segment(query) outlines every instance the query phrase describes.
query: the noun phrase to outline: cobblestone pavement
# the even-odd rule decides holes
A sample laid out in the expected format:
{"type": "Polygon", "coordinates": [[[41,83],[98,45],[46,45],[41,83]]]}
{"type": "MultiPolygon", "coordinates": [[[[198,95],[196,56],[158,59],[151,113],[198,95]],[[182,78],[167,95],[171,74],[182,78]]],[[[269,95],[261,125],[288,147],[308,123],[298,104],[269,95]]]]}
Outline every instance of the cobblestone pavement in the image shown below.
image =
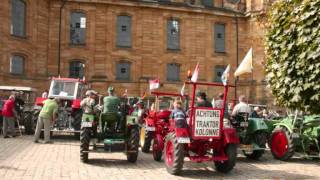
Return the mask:
{"type": "Polygon", "coordinates": [[[184,169],[181,177],[172,176],[167,173],[163,162],[157,162],[153,161],[152,154],[139,153],[139,157],[137,163],[133,164],[127,162],[123,153],[97,153],[89,155],[90,163],[88,164],[81,163],[79,159],[79,142],[75,140],[55,139],[53,144],[33,144],[31,135],[21,137],[4,139],[0,136],[0,179],[25,179],[35,179],[44,180],[49,179],[82,180],[80,179],[91,180],[99,179],[110,180],[115,179],[119,180],[124,179],[150,179],[154,180],[159,179],[250,179],[320,179],[320,162],[313,160],[307,160],[295,158],[287,162],[283,162],[274,160],[269,152],[259,161],[254,161],[248,160],[239,156],[235,169],[229,174],[224,174],[214,171],[212,163],[197,163],[185,162],[184,169]]]}

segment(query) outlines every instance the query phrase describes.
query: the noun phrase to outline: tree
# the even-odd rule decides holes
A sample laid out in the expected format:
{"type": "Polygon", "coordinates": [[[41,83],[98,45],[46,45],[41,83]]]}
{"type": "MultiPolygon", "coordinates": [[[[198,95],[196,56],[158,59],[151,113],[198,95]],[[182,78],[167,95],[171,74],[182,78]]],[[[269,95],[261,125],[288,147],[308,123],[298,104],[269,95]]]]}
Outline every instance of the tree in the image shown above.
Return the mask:
{"type": "Polygon", "coordinates": [[[300,110],[311,113],[320,113],[320,0],[286,0],[280,1],[273,4],[268,14],[268,24],[265,43],[266,47],[266,55],[267,59],[266,66],[267,81],[278,104],[282,105],[286,107],[300,110]]]}

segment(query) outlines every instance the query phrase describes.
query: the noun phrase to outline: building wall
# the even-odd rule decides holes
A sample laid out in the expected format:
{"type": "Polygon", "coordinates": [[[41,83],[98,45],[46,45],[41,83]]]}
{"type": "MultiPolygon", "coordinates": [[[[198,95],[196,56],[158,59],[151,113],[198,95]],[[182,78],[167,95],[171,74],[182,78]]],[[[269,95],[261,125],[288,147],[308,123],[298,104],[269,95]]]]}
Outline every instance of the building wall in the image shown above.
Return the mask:
{"type": "MultiPolygon", "coordinates": [[[[186,80],[187,71],[194,68],[196,64],[200,61],[200,74],[199,79],[203,81],[213,81],[214,66],[231,64],[233,72],[237,66],[236,25],[235,12],[229,8],[239,8],[224,1],[215,1],[216,8],[204,8],[200,6],[193,7],[129,1],[98,0],[93,2],[80,0],[69,0],[65,5],[62,11],[61,34],[61,77],[69,76],[69,62],[75,59],[80,59],[85,65],[85,78],[93,88],[104,94],[109,85],[115,86],[119,95],[127,88],[129,95],[142,95],[148,88],[147,79],[152,78],[159,78],[162,84],[160,91],[166,91],[179,92],[184,80],[186,80]],[[70,45],[70,13],[75,10],[86,13],[86,44],[82,46],[70,45]],[[132,19],[132,47],[128,49],[118,48],[116,44],[116,17],[123,14],[130,15],[132,19]],[[167,51],[167,20],[172,17],[180,20],[180,51],[167,51]],[[215,23],[225,24],[226,30],[226,53],[214,53],[214,44],[213,29],[215,23]],[[116,81],[115,76],[115,63],[122,60],[131,62],[131,81],[116,81]],[[175,62],[181,65],[179,82],[166,81],[166,64],[175,62]]],[[[27,39],[16,38],[10,35],[10,0],[5,0],[0,9],[0,20],[8,26],[1,26],[0,40],[5,43],[0,43],[1,63],[0,84],[28,86],[36,87],[41,91],[48,88],[49,84],[48,78],[58,75],[58,49],[60,0],[26,0],[27,6],[27,39]],[[27,59],[25,68],[26,72],[24,76],[14,76],[9,74],[9,61],[11,53],[22,53],[27,59]]],[[[263,31],[256,25],[256,21],[248,15],[237,13],[239,26],[239,63],[250,47],[254,47],[255,65],[254,74],[254,83],[248,84],[251,77],[240,78],[239,94],[253,94],[259,96],[250,98],[255,102],[265,99],[263,66],[260,62],[264,62],[263,37],[263,31]]],[[[206,87],[209,96],[213,96],[222,91],[206,87]]],[[[234,88],[230,89],[230,99],[234,94],[234,88]]],[[[234,79],[231,75],[230,83],[234,83],[234,79]]]]}

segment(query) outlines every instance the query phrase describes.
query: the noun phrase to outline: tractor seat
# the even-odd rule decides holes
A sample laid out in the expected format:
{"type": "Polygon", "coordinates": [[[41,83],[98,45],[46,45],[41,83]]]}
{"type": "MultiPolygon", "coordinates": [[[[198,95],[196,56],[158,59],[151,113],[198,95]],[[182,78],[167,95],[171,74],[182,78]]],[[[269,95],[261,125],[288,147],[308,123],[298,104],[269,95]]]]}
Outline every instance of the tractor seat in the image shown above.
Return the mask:
{"type": "Polygon", "coordinates": [[[249,113],[243,112],[239,112],[236,116],[235,118],[237,122],[239,122],[248,121],[249,113]]]}

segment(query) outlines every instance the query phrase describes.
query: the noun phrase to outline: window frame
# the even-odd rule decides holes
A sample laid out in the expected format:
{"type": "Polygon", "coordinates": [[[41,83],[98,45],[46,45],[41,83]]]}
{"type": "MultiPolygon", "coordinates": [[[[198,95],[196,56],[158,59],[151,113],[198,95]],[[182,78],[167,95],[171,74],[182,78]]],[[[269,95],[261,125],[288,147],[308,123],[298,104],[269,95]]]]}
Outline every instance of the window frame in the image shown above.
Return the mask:
{"type": "Polygon", "coordinates": [[[226,23],[222,23],[216,22],[215,24],[214,22],[213,29],[213,39],[214,53],[225,54],[226,54],[227,50],[226,52],[226,23]],[[220,26],[219,25],[224,27],[224,32],[223,36],[224,35],[223,39],[224,41],[223,40],[224,44],[223,51],[217,51],[216,31],[216,26],[220,26]]]}
{"type": "Polygon", "coordinates": [[[26,70],[25,69],[26,65],[24,64],[26,64],[25,60],[26,62],[26,57],[23,55],[14,53],[10,55],[9,64],[9,73],[12,75],[17,76],[21,76],[25,75],[26,70]],[[22,60],[22,71],[21,73],[17,73],[13,72],[13,64],[12,62],[14,57],[20,57],[22,60]]]}
{"type": "Polygon", "coordinates": [[[10,25],[9,32],[10,30],[10,35],[14,37],[25,39],[27,38],[27,11],[28,9],[26,0],[10,0],[10,25]],[[23,3],[24,5],[24,11],[23,28],[23,33],[22,35],[16,34],[14,33],[13,26],[14,26],[13,23],[13,1],[19,1],[23,3]]]}
{"type": "MultiPolygon", "coordinates": [[[[120,81],[131,81],[131,77],[132,79],[131,74],[132,69],[131,66],[132,68],[132,63],[129,61],[118,61],[117,63],[116,61],[115,68],[115,80],[120,81]],[[118,70],[118,66],[122,64],[127,64],[128,66],[127,72],[128,76],[128,78],[122,78],[118,76],[118,70]]],[[[119,69],[120,71],[121,71],[121,69],[119,69]]],[[[119,72],[119,74],[120,73],[122,72],[119,72]]]]}
{"type": "Polygon", "coordinates": [[[211,81],[216,82],[221,82],[221,78],[223,73],[225,70],[227,66],[223,65],[216,65],[215,67],[214,65],[213,71],[214,73],[213,80],[211,81]],[[218,71],[221,72],[221,76],[219,77],[217,73],[219,72],[217,71],[218,69],[222,71],[218,71]]]}
{"type": "Polygon", "coordinates": [[[181,81],[180,75],[181,71],[181,64],[177,63],[167,63],[166,66],[166,80],[170,82],[177,82],[181,81]],[[178,67],[177,78],[178,79],[170,79],[169,76],[169,66],[172,65],[176,65],[174,66],[178,67]]]}
{"type": "MultiPolygon", "coordinates": [[[[171,17],[167,19],[166,24],[166,39],[167,41],[166,46],[168,51],[180,51],[181,49],[181,20],[178,18],[171,17]],[[177,41],[178,47],[170,47],[171,45],[169,44],[175,44],[174,42],[170,43],[169,38],[170,40],[169,35],[169,22],[173,22],[176,21],[178,22],[178,37],[177,35],[178,43],[177,41]]],[[[172,40],[172,37],[171,38],[172,40]]]]}
{"type": "MultiPolygon", "coordinates": [[[[115,34],[116,32],[115,43],[117,48],[130,49],[132,48],[133,44],[132,39],[133,41],[132,34],[132,25],[133,27],[132,19],[133,19],[131,15],[127,14],[118,14],[116,17],[115,34]],[[120,22],[119,18],[121,17],[128,17],[130,20],[130,25],[129,32],[126,33],[128,33],[130,38],[129,45],[123,45],[121,44],[122,42],[119,37],[120,37],[119,33],[120,29],[118,29],[119,24],[117,23],[121,23],[120,22]]],[[[128,26],[127,29],[126,31],[128,31],[128,26]]],[[[122,29],[122,26],[121,27],[122,29]]]]}
{"type": "MultiPolygon", "coordinates": [[[[87,36],[88,22],[87,13],[81,10],[71,10],[70,12],[69,21],[70,19],[69,24],[69,42],[70,46],[85,46],[87,42],[87,36]],[[71,35],[72,28],[71,26],[73,22],[73,17],[72,19],[73,14],[80,14],[84,15],[84,16],[86,20],[85,24],[84,33],[83,42],[78,43],[74,43],[72,40],[72,33],[71,35]]],[[[81,27],[81,16],[80,19],[80,27],[79,28],[76,27],[74,27],[75,32],[77,29],[83,29],[81,28],[80,28],[81,27]]],[[[79,38],[80,40],[82,39],[80,38],[79,38]]]]}
{"type": "Polygon", "coordinates": [[[85,64],[83,60],[76,59],[72,59],[74,60],[69,61],[69,78],[76,78],[83,79],[85,76],[85,64]],[[79,68],[79,72],[78,74],[80,75],[76,76],[72,76],[72,72],[77,72],[74,70],[75,68],[79,68]],[[78,64],[82,65],[82,77],[80,76],[81,74],[81,66],[72,66],[73,63],[80,63],[78,64]],[[72,69],[73,68],[73,71],[72,69]]]}

